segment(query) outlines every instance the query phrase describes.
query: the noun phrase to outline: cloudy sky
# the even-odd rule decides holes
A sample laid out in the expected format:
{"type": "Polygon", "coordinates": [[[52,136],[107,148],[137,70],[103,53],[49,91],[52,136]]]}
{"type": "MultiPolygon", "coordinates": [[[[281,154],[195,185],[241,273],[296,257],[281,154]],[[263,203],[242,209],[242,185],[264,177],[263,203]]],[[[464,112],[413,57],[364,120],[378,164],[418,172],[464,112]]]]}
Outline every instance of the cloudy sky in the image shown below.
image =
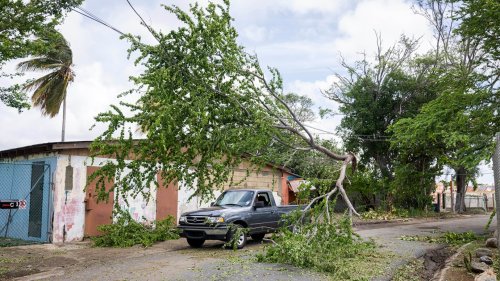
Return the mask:
{"type": "MultiPolygon", "coordinates": [[[[258,54],[262,64],[277,67],[283,76],[287,90],[309,96],[318,105],[336,109],[337,105],[321,95],[320,90],[328,89],[334,78],[333,73],[343,71],[340,67],[340,54],[350,63],[360,58],[360,53],[373,54],[376,46],[375,32],[380,33],[385,47],[395,44],[402,33],[421,38],[420,51],[428,49],[432,39],[431,30],[424,18],[413,13],[410,1],[398,0],[232,0],[231,9],[240,42],[248,51],[258,54]]],[[[120,39],[117,33],[72,11],[60,29],[71,45],[74,58],[76,77],[68,92],[66,140],[89,140],[98,135],[102,128],[98,127],[91,131],[95,115],[108,109],[110,104],[118,103],[117,95],[132,87],[127,77],[141,73],[127,57],[128,42],[120,39]]],[[[42,117],[39,110],[35,108],[20,114],[15,110],[0,104],[0,126],[3,136],[0,140],[0,150],[21,146],[60,140],[61,115],[51,119],[42,117]]],[[[143,36],[147,40],[153,41],[125,0],[85,0],[82,7],[124,32],[143,36]]],[[[186,9],[189,1],[175,0],[131,0],[135,7],[145,20],[156,29],[167,31],[178,26],[176,19],[162,8],[161,4],[175,4],[186,9]]],[[[311,125],[333,133],[341,116],[326,120],[318,120],[311,125]]],[[[491,175],[486,174],[480,182],[492,182],[491,175]]],[[[483,173],[491,173],[491,167],[482,166],[483,173]]]]}

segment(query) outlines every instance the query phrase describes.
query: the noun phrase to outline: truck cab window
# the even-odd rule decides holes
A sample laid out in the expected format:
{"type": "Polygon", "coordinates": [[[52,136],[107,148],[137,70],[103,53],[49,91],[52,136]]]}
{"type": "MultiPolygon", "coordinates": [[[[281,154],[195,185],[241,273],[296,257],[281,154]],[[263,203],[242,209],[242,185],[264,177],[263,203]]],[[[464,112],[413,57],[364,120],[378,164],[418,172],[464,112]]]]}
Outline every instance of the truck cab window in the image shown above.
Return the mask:
{"type": "Polygon", "coordinates": [[[271,201],[270,203],[269,195],[266,193],[258,193],[256,200],[257,201],[259,201],[264,202],[264,206],[267,207],[271,206],[271,201]]]}

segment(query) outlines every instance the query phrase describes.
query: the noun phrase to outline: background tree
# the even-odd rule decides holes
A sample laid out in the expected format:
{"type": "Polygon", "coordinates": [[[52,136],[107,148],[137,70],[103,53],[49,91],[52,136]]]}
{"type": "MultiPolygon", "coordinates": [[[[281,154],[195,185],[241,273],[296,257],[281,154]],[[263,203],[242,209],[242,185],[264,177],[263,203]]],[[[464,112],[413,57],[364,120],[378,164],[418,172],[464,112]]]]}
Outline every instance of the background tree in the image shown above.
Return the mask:
{"type": "Polygon", "coordinates": [[[435,30],[436,44],[433,55],[436,59],[432,68],[438,97],[424,106],[418,115],[414,117],[402,119],[392,126],[390,130],[394,133],[393,146],[410,153],[414,151],[425,151],[437,162],[438,166],[447,165],[455,170],[457,186],[456,210],[462,213],[465,209],[464,200],[468,181],[473,179],[476,166],[483,160],[490,159],[494,133],[500,126],[498,114],[499,104],[497,87],[498,71],[490,67],[484,60],[487,56],[481,47],[481,40],[473,37],[457,37],[455,32],[460,24],[455,20],[456,6],[447,1],[437,1],[429,0],[419,2],[420,12],[429,19],[435,30]]]}
{"type": "Polygon", "coordinates": [[[484,60],[488,67],[497,72],[496,75],[498,76],[500,57],[500,44],[498,38],[500,38],[500,1],[480,0],[467,0],[465,1],[453,1],[459,6],[453,16],[459,20],[459,26],[453,31],[465,40],[471,40],[479,42],[479,47],[485,55],[484,60]]]}
{"type": "MultiPolygon", "coordinates": [[[[359,179],[360,189],[365,205],[373,206],[376,201],[385,200],[388,205],[392,204],[396,195],[396,202],[399,206],[408,207],[423,208],[429,201],[429,196],[427,192],[417,200],[413,192],[407,192],[406,189],[423,190],[429,190],[429,183],[423,186],[413,184],[409,186],[401,184],[411,174],[399,172],[398,165],[415,164],[419,161],[423,161],[421,165],[429,165],[428,156],[420,155],[408,163],[399,157],[399,151],[390,147],[392,133],[386,130],[399,119],[416,115],[422,105],[436,97],[436,93],[429,78],[431,74],[429,60],[421,59],[416,60],[414,52],[418,44],[417,40],[411,40],[403,36],[400,42],[384,51],[381,46],[381,38],[377,35],[377,42],[378,50],[374,58],[374,63],[370,63],[366,57],[352,66],[342,63],[348,75],[337,75],[338,81],[324,95],[340,103],[340,111],[345,114],[341,122],[339,130],[343,138],[347,150],[361,154],[360,169],[364,171],[359,179]],[[374,188],[366,188],[366,177],[370,175],[374,188]],[[366,194],[369,189],[372,194],[366,194]]],[[[355,190],[357,186],[355,181],[351,188],[355,190]]]]}
{"type": "Polygon", "coordinates": [[[41,56],[29,59],[18,64],[18,69],[22,71],[49,71],[51,72],[37,79],[28,82],[24,85],[23,90],[28,91],[33,90],[32,101],[34,106],[39,107],[44,115],[51,117],[55,117],[59,112],[62,103],[63,105],[63,115],[62,134],[61,141],[65,141],[66,97],[68,85],[72,82],[74,78],[72,52],[68,43],[60,32],[54,32],[51,37],[44,39],[46,41],[52,41],[47,45],[51,45],[51,49],[46,51],[41,56]]]}
{"type": "MultiPolygon", "coordinates": [[[[16,0],[0,0],[0,77],[11,78],[20,75],[15,73],[5,73],[3,70],[5,63],[14,59],[24,58],[33,55],[37,56],[51,49],[53,46],[46,44],[52,41],[40,40],[40,38],[47,38],[53,35],[54,27],[60,24],[64,18],[64,15],[72,8],[81,4],[84,0],[32,0],[28,1],[16,0]]],[[[22,90],[22,85],[14,85],[7,87],[0,87],[0,100],[8,106],[16,108],[21,111],[24,108],[29,108],[29,103],[26,102],[26,96],[22,90]]]]}

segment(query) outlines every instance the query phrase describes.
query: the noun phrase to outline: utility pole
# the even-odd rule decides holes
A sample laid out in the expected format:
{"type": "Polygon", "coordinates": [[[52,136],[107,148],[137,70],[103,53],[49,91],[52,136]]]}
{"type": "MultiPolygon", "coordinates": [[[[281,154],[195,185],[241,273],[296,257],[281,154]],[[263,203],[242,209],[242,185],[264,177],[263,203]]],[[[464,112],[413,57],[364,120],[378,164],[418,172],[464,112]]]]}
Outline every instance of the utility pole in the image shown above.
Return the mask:
{"type": "Polygon", "coordinates": [[[66,118],[66,97],[64,97],[63,102],[63,114],[62,127],[61,142],[64,142],[65,140],[65,134],[66,118]]]}
{"type": "MultiPolygon", "coordinates": [[[[500,133],[499,131],[496,135],[496,145],[495,152],[493,156],[493,169],[494,175],[495,193],[496,209],[497,209],[500,203],[500,133]]],[[[497,224],[497,228],[496,226],[497,232],[497,241],[500,241],[500,215],[498,210],[497,210],[496,210],[497,224]]],[[[499,250],[500,252],[500,248],[499,246],[499,250]]]]}
{"type": "Polygon", "coordinates": [[[450,195],[451,199],[450,201],[451,203],[451,207],[452,213],[456,213],[455,212],[453,193],[453,176],[451,176],[450,181],[450,195]]]}

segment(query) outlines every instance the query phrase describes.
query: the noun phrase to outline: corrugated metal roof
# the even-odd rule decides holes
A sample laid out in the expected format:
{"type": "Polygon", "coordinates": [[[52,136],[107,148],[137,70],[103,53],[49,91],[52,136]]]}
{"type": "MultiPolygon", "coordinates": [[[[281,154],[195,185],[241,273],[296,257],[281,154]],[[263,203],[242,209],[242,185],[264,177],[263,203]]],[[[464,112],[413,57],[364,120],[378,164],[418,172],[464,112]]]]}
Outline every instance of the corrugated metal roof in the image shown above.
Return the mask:
{"type": "Polygon", "coordinates": [[[14,148],[0,151],[0,158],[11,158],[21,156],[26,156],[34,154],[45,153],[49,153],[67,149],[84,148],[88,148],[92,141],[73,141],[69,142],[53,142],[37,144],[32,145],[28,146],[14,148]]]}

